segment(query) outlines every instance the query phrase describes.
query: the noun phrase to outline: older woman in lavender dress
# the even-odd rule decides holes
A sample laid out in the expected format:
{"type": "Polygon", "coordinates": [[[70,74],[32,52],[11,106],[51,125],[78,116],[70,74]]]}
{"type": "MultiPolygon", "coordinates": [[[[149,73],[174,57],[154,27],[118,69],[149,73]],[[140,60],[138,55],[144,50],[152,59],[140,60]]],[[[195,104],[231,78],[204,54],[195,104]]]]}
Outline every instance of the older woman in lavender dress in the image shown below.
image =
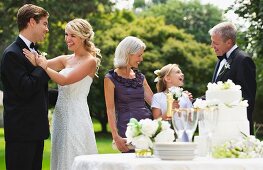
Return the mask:
{"type": "Polygon", "coordinates": [[[128,36],[121,41],[118,45],[115,52],[114,63],[115,69],[108,72],[105,77],[104,82],[104,87],[107,112],[108,119],[113,139],[115,142],[118,149],[122,152],[128,152],[130,151],[126,143],[126,139],[125,132],[130,118],[135,118],[139,120],[147,118],[152,118],[152,113],[146,105],[145,100],[150,106],[153,94],[153,93],[149,86],[145,77],[138,69],[138,65],[144,60],[142,56],[146,47],[142,41],[136,37],[128,36]]]}

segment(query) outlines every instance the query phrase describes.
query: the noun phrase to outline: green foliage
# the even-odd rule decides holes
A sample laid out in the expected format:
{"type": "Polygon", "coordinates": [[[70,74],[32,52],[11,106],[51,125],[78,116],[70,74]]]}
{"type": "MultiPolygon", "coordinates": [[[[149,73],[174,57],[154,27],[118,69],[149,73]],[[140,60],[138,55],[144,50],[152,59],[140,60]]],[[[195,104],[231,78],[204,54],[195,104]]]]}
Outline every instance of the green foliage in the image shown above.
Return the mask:
{"type": "Polygon", "coordinates": [[[165,23],[175,25],[179,28],[184,29],[188,33],[194,35],[195,39],[200,42],[210,44],[210,38],[208,34],[209,29],[215,25],[222,20],[222,11],[218,8],[210,4],[206,5],[202,5],[199,0],[184,1],[176,0],[168,0],[167,3],[162,4],[154,5],[147,10],[143,11],[140,15],[145,16],[156,16],[154,17],[163,16],[165,19],[165,23]]]}
{"type": "MultiPolygon", "coordinates": [[[[185,76],[185,84],[184,88],[190,91],[197,97],[203,94],[206,88],[206,84],[210,81],[216,59],[212,51],[208,45],[199,42],[208,42],[210,37],[207,32],[209,28],[221,19],[221,12],[214,7],[210,6],[202,7],[198,1],[191,1],[187,4],[180,1],[170,0],[165,4],[161,3],[150,8],[148,12],[143,13],[138,16],[131,11],[125,10],[118,10],[112,11],[110,2],[106,0],[77,1],[75,0],[36,0],[30,2],[41,6],[48,10],[50,14],[49,23],[49,33],[44,42],[42,42],[40,50],[48,53],[48,58],[52,58],[59,55],[69,53],[64,41],[64,28],[66,23],[73,18],[83,18],[88,20],[94,28],[95,34],[94,40],[97,47],[100,48],[103,57],[99,73],[99,78],[95,78],[91,88],[88,100],[92,116],[100,121],[102,125],[102,130],[106,132],[106,126],[107,120],[103,89],[103,79],[108,70],[113,68],[113,61],[115,49],[119,42],[125,37],[130,35],[138,37],[144,41],[147,47],[144,56],[144,60],[139,68],[145,75],[153,91],[156,92],[155,84],[153,81],[155,77],[153,71],[160,68],[169,63],[175,63],[179,64],[185,76]],[[199,34],[206,39],[198,38],[199,34]],[[193,35],[188,34],[193,32],[193,35]]],[[[16,14],[17,10],[25,1],[18,2],[10,0],[5,0],[5,3],[0,2],[0,14],[5,17],[0,18],[0,36],[1,40],[0,49],[1,51],[17,37],[16,21],[16,14]]],[[[56,84],[50,82],[50,87],[55,88],[56,84]]]]}
{"type": "MultiPolygon", "coordinates": [[[[153,73],[154,70],[159,69],[163,66],[169,63],[175,63],[180,64],[186,78],[186,87],[196,95],[200,95],[204,93],[207,84],[212,76],[213,67],[215,59],[209,46],[196,42],[191,35],[187,34],[182,30],[177,29],[175,26],[165,24],[163,18],[159,17],[140,17],[132,22],[125,24],[127,25],[117,26],[107,31],[107,34],[97,34],[97,44],[101,49],[104,57],[102,62],[103,67],[100,71],[100,75],[104,76],[109,69],[113,68],[113,57],[114,51],[118,43],[126,36],[131,35],[136,36],[143,40],[147,46],[144,56],[144,60],[139,69],[145,74],[152,89],[155,91],[155,84],[153,81],[155,77],[153,73]]],[[[96,85],[96,88],[104,86],[102,85],[96,85]]],[[[99,83],[103,83],[103,81],[99,81],[99,83]]],[[[96,103],[94,103],[94,107],[96,107],[96,103]]]]}
{"type": "Polygon", "coordinates": [[[235,2],[233,6],[228,9],[228,10],[232,10],[247,22],[249,23],[249,25],[245,24],[240,27],[247,27],[248,25],[248,28],[238,36],[238,42],[240,46],[249,53],[253,55],[254,60],[256,64],[256,68],[257,72],[256,76],[257,84],[257,94],[254,115],[254,120],[261,123],[263,122],[263,116],[262,118],[263,110],[263,103],[262,99],[263,95],[263,85],[262,87],[263,81],[263,0],[253,0],[247,1],[239,0],[235,0],[235,2]]]}
{"type": "Polygon", "coordinates": [[[234,10],[235,13],[240,17],[244,19],[245,19],[245,21],[249,22],[249,26],[247,31],[246,32],[246,40],[243,44],[247,49],[251,53],[261,58],[263,57],[263,6],[263,0],[253,0],[247,1],[239,0],[235,0],[235,3],[228,9],[230,10],[234,10]]]}

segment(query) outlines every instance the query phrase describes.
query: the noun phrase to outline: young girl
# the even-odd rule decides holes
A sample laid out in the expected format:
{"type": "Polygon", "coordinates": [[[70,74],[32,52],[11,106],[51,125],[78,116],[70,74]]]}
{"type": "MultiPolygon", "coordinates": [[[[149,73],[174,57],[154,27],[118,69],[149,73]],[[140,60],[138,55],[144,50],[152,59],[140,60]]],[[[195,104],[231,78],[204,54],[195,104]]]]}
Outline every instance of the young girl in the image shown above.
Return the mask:
{"type": "MultiPolygon", "coordinates": [[[[154,120],[155,119],[160,118],[160,117],[165,120],[167,117],[166,112],[167,114],[167,101],[166,92],[167,94],[169,88],[174,86],[176,87],[180,87],[184,85],[184,75],[177,64],[169,64],[165,66],[160,70],[157,70],[155,73],[157,74],[157,78],[155,80],[157,83],[156,88],[157,86],[157,93],[153,95],[152,103],[151,106],[154,120]]],[[[181,97],[176,101],[173,102],[173,108],[190,108],[192,107],[192,103],[189,98],[187,94],[183,92],[181,97]]]]}

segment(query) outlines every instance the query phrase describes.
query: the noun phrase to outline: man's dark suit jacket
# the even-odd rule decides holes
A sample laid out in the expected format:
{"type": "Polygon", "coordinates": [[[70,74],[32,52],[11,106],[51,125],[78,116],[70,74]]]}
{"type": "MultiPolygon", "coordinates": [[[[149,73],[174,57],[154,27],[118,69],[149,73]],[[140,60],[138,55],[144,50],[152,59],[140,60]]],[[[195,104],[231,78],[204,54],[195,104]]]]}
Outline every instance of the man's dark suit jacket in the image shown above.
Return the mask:
{"type": "Polygon", "coordinates": [[[43,140],[49,137],[48,108],[48,82],[49,78],[45,71],[40,67],[34,67],[24,55],[22,49],[25,48],[29,49],[24,42],[20,37],[17,37],[16,41],[6,48],[3,54],[1,62],[1,78],[3,85],[3,89],[4,95],[3,99],[4,109],[4,121],[5,141],[30,141],[43,140]]]}
{"type": "MultiPolygon", "coordinates": [[[[247,116],[250,123],[250,133],[253,134],[253,124],[252,113],[254,109],[255,101],[256,89],[257,85],[256,84],[256,68],[254,63],[252,59],[244,52],[238,48],[236,48],[231,54],[228,58],[227,61],[230,65],[230,69],[224,69],[224,67],[221,69],[222,71],[215,81],[214,79],[213,82],[223,81],[224,82],[231,78],[232,82],[241,86],[242,96],[244,100],[248,100],[247,116]]],[[[214,77],[217,71],[216,69],[215,69],[213,78],[214,77]]],[[[217,67],[218,63],[219,65],[219,60],[218,62],[215,68],[218,68],[217,67]]]]}

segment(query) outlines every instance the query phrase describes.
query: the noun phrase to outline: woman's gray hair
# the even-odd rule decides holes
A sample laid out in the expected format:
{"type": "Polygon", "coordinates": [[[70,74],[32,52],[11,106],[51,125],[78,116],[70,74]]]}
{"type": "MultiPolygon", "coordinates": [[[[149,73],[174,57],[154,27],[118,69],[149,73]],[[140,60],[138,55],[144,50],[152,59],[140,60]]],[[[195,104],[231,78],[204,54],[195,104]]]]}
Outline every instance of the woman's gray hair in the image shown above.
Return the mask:
{"type": "Polygon", "coordinates": [[[236,41],[236,38],[237,30],[235,26],[235,25],[230,22],[223,22],[221,23],[220,23],[216,25],[212,28],[209,31],[210,36],[212,36],[216,34],[217,34],[222,38],[224,42],[228,40],[229,39],[231,39],[235,45],[236,41]]]}
{"type": "Polygon", "coordinates": [[[129,61],[129,55],[134,54],[135,54],[139,51],[143,49],[144,50],[146,49],[146,45],[143,42],[143,41],[136,37],[131,36],[127,36],[129,37],[124,38],[118,45],[115,51],[114,64],[115,68],[118,68],[127,66],[129,61]]]}

